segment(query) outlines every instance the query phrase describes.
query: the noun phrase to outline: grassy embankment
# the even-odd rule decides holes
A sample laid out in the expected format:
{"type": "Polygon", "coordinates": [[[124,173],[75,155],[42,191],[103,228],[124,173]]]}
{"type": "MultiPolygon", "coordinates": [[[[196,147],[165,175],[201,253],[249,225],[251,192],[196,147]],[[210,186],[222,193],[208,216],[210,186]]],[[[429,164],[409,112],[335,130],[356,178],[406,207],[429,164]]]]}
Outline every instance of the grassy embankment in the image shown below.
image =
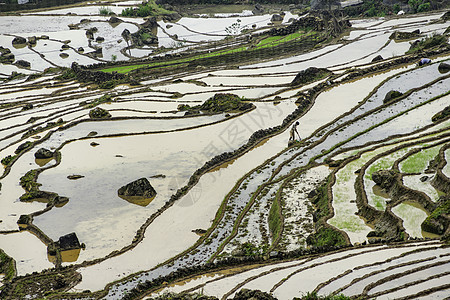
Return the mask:
{"type": "Polygon", "coordinates": [[[191,62],[200,59],[210,58],[225,55],[248,51],[252,51],[257,50],[264,48],[269,48],[278,46],[284,43],[288,42],[304,37],[311,35],[315,33],[314,31],[309,31],[307,32],[300,30],[292,34],[284,36],[273,36],[267,37],[259,41],[254,47],[246,46],[242,46],[237,48],[222,50],[214,51],[210,53],[204,53],[190,57],[183,58],[167,61],[161,61],[149,63],[141,64],[120,66],[102,69],[102,71],[109,73],[116,72],[124,74],[140,68],[152,68],[165,66],[170,65],[174,65],[191,62]]]}

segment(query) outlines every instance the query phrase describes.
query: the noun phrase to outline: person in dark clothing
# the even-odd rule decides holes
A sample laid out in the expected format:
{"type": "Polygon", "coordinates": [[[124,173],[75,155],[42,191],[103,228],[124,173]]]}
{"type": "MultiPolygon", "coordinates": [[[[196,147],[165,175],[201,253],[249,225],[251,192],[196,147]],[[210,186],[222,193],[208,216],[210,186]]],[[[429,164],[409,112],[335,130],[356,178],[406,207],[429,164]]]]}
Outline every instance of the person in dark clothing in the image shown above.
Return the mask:
{"type": "Polygon", "coordinates": [[[297,125],[298,127],[299,123],[298,121],[291,127],[290,134],[289,142],[292,142],[296,140],[295,135],[296,133],[299,139],[300,141],[301,139],[301,138],[297,130],[297,125]]]}

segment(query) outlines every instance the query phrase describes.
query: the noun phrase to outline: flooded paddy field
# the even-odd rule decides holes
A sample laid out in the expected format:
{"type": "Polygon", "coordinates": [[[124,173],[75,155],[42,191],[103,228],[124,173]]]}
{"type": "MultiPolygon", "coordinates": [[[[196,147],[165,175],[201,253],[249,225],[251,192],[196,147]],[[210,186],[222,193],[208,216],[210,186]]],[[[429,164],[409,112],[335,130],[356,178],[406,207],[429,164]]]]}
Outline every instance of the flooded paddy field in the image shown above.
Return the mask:
{"type": "MultiPolygon", "coordinates": [[[[0,258],[0,297],[36,299],[53,292],[56,299],[129,299],[160,296],[173,292],[195,292],[230,300],[242,289],[258,289],[280,299],[290,299],[312,292],[360,297],[395,298],[441,297],[448,290],[450,159],[449,95],[450,91],[450,48],[447,34],[439,47],[410,52],[414,40],[427,40],[445,32],[450,25],[443,12],[400,18],[353,20],[332,39],[323,39],[324,32],[300,27],[311,16],[285,11],[279,21],[270,21],[276,12],[255,14],[246,7],[230,7],[230,11],[198,11],[196,15],[149,18],[120,16],[121,10],[135,5],[136,0],[104,4],[121,20],[102,15],[98,4],[0,16],[0,45],[13,61],[0,61],[0,158],[4,168],[0,177],[0,247],[9,259],[0,258]],[[420,28],[414,39],[398,40],[399,31],[408,33],[420,28]],[[25,294],[18,288],[28,280],[36,281],[25,294]],[[63,284],[40,288],[58,275],[63,284]],[[419,67],[418,63],[422,55],[432,60],[419,67]],[[291,24],[297,26],[294,32],[280,33],[291,24]]],[[[318,14],[312,22],[327,26],[318,14]]]]}

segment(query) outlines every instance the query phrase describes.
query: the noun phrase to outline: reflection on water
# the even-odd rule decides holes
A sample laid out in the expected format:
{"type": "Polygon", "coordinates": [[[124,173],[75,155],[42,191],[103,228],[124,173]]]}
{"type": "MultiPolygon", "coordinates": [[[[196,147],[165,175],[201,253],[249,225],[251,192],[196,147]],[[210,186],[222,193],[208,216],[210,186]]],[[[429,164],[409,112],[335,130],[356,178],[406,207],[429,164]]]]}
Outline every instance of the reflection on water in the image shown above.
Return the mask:
{"type": "Polygon", "coordinates": [[[54,159],[53,156],[52,158],[44,159],[35,159],[35,163],[40,167],[42,167],[46,165],[48,163],[54,159]]]}
{"type": "MultiPolygon", "coordinates": [[[[65,262],[70,263],[75,262],[78,260],[81,250],[79,247],[78,249],[74,249],[62,251],[60,252],[61,256],[61,259],[63,263],[65,262]]],[[[48,258],[48,259],[51,263],[56,264],[56,256],[51,255],[47,254],[48,258]]]]}
{"type": "Polygon", "coordinates": [[[375,184],[372,188],[373,193],[377,196],[378,196],[382,197],[386,199],[390,199],[390,195],[382,188],[379,185],[375,184]]]}
{"type": "Polygon", "coordinates": [[[145,207],[146,206],[156,197],[147,198],[149,197],[135,196],[127,196],[119,195],[119,197],[133,204],[134,204],[145,207]]]}

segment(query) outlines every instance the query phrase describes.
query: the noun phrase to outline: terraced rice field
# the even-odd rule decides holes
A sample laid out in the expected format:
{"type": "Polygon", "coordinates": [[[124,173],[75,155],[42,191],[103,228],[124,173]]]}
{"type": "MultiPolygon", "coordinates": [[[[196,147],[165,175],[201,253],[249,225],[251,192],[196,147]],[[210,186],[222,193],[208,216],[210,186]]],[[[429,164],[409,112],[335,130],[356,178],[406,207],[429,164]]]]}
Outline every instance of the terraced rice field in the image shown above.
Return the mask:
{"type": "MultiPolygon", "coordinates": [[[[450,63],[449,45],[430,55],[432,63],[419,67],[415,56],[404,54],[410,47],[409,41],[396,42],[389,37],[396,31],[410,32],[420,28],[420,38],[445,31],[450,23],[442,19],[443,12],[397,19],[352,20],[352,30],[330,42],[325,40],[312,49],[244,62],[238,60],[220,65],[207,65],[208,59],[229,55],[246,56],[252,48],[244,45],[240,37],[225,39],[228,27],[241,18],[243,26],[269,31],[270,15],[228,16],[205,18],[184,17],[176,21],[157,21],[159,44],[174,53],[198,49],[199,55],[169,61],[174,70],[165,72],[156,61],[106,67],[101,71],[126,73],[136,68],[140,84],[121,83],[103,90],[96,83],[60,78],[65,70],[43,70],[49,67],[67,67],[77,61],[80,65],[154,55],[159,47],[128,47],[120,34],[126,28],[133,34],[145,21],[140,18],[126,18],[116,27],[95,13],[96,7],[90,6],[70,9],[78,15],[66,15],[67,9],[12,16],[0,16],[0,22],[7,24],[20,19],[19,27],[0,27],[0,46],[10,48],[14,55],[32,62],[28,70],[7,63],[0,66],[0,134],[0,157],[5,168],[0,178],[0,248],[15,261],[16,280],[0,277],[5,297],[39,298],[53,290],[55,298],[110,299],[153,297],[170,292],[198,292],[229,300],[242,288],[263,290],[279,299],[292,299],[308,292],[380,299],[441,299],[449,296],[448,208],[450,187],[450,123],[448,116],[434,122],[432,118],[450,105],[450,74],[438,66],[450,63]],[[232,93],[253,104],[251,110],[187,114],[179,107],[200,105],[218,93],[232,93]],[[145,176],[158,194],[145,203],[120,198],[118,188],[145,176]],[[20,290],[22,284],[55,275],[70,279],[60,288],[20,290]],[[290,84],[298,73],[310,67],[328,68],[330,74],[301,85],[290,84]],[[59,238],[73,232],[84,246],[51,254],[59,238]],[[88,39],[85,31],[95,25],[103,38],[103,57],[84,54],[101,45],[88,39]],[[47,35],[33,47],[13,48],[12,38],[47,35]],[[91,111],[98,107],[111,113],[108,119],[90,118],[91,111]],[[290,127],[297,121],[300,138],[288,145],[290,127]],[[37,159],[34,154],[42,147],[55,153],[47,159],[37,159]],[[383,100],[392,89],[403,94],[389,103],[383,100]],[[77,24],[70,32],[71,41],[67,43],[68,24],[77,24]],[[206,66],[194,67],[192,61],[204,61],[206,66]],[[61,58],[58,52],[68,52],[69,58],[61,58]],[[381,53],[383,61],[371,61],[381,53]],[[70,49],[59,51],[66,43],[70,49]],[[51,21],[42,25],[44,16],[51,21]]],[[[257,42],[270,48],[304,38],[304,33],[257,42]]],[[[280,26],[297,16],[287,12],[280,26]]]]}

